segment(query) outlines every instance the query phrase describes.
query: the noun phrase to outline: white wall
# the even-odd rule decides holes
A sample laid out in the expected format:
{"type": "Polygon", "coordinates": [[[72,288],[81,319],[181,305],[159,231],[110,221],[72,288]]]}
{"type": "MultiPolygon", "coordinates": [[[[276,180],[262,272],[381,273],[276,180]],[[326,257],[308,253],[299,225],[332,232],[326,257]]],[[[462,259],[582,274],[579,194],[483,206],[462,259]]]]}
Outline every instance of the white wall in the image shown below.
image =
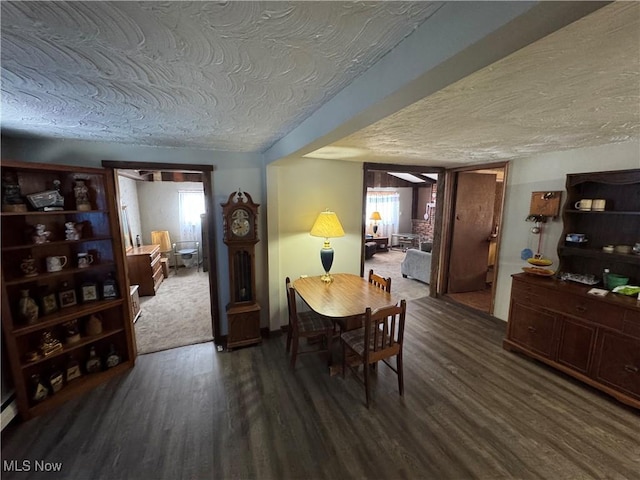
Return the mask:
{"type": "Polygon", "coordinates": [[[318,214],[327,208],[336,212],[345,231],[345,237],[330,239],[335,253],[332,271],[359,274],[362,248],[362,227],[363,221],[362,204],[363,167],[361,163],[301,158],[293,161],[277,162],[267,166],[269,235],[268,240],[270,312],[269,325],[271,330],[276,330],[287,323],[287,307],[284,283],[287,276],[294,280],[302,275],[320,275],[324,273],[320,260],[320,252],[324,239],[310,236],[309,232],[318,214]]]}
{"type": "MultiPolygon", "coordinates": [[[[599,147],[563,151],[534,156],[527,159],[520,159],[510,163],[506,189],[504,218],[499,259],[499,267],[494,316],[507,321],[511,284],[511,274],[522,272],[521,267],[526,265],[519,255],[523,248],[531,247],[532,235],[529,230],[534,224],[524,220],[528,216],[531,192],[536,191],[563,191],[562,204],[566,199],[565,182],[567,173],[577,173],[640,168],[640,142],[636,141],[599,147]]],[[[559,218],[544,225],[543,243],[541,253],[554,261],[553,268],[558,266],[557,245],[562,232],[562,222],[559,218]]],[[[537,237],[534,246],[537,248],[537,237]]]]}

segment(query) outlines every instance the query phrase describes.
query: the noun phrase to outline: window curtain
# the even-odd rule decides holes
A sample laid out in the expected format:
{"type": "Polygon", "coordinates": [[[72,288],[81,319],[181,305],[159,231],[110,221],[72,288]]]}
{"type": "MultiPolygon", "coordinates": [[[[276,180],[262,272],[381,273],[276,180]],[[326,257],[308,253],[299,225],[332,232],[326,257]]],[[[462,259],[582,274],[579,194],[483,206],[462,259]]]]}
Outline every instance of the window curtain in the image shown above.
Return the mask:
{"type": "Polygon", "coordinates": [[[201,241],[202,236],[201,223],[201,214],[205,213],[205,209],[204,192],[200,191],[187,191],[179,190],[179,211],[180,233],[180,241],[201,241]]]}
{"type": "Polygon", "coordinates": [[[367,194],[366,215],[367,229],[367,233],[373,234],[373,229],[374,221],[370,220],[371,214],[375,211],[379,211],[382,220],[378,222],[378,236],[390,237],[394,233],[398,233],[399,225],[400,203],[400,195],[395,190],[377,189],[368,189],[367,194]]]}

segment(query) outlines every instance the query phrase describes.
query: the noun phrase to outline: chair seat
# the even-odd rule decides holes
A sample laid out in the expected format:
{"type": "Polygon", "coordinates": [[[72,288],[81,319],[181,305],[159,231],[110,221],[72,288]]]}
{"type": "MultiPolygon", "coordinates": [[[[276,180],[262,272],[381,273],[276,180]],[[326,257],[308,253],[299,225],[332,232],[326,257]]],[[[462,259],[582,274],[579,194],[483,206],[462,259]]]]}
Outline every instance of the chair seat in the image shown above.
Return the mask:
{"type": "Polygon", "coordinates": [[[315,333],[321,332],[329,328],[333,328],[333,322],[329,319],[311,311],[298,312],[298,326],[300,333],[316,332],[315,333]]]}

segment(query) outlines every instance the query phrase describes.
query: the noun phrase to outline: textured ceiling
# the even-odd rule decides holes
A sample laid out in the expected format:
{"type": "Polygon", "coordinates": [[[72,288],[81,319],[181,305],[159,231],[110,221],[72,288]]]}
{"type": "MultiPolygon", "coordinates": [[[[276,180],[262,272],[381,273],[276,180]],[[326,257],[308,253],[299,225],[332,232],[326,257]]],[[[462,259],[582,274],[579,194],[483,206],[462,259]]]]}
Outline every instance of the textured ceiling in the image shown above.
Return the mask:
{"type": "MultiPolygon", "coordinates": [[[[235,152],[264,152],[394,48],[442,7],[439,2],[2,2],[2,133],[163,146],[180,146],[235,152]]],[[[538,153],[628,141],[640,138],[640,2],[615,2],[380,121],[307,156],[353,160],[443,166],[513,159],[538,153]]]]}
{"type": "Polygon", "coordinates": [[[636,2],[619,2],[605,7],[412,105],[352,135],[306,156],[324,158],[341,158],[354,161],[424,164],[434,166],[446,166],[516,159],[538,153],[623,142],[640,138],[640,4],[636,2]]]}
{"type": "Polygon", "coordinates": [[[239,152],[263,152],[402,41],[440,7],[441,3],[425,2],[13,2],[2,1],[2,129],[9,133],[163,146],[185,146],[239,152]]]}

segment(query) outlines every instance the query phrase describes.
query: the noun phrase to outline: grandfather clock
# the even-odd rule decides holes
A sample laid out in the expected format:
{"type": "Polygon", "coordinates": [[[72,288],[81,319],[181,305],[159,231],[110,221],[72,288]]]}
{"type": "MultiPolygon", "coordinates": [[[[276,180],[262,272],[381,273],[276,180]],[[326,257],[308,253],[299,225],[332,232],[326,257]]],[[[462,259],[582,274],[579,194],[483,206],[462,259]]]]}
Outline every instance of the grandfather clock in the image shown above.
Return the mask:
{"type": "Polygon", "coordinates": [[[250,195],[240,190],[231,194],[226,203],[221,204],[223,211],[223,241],[228,247],[229,271],[230,301],[226,307],[228,322],[228,330],[227,349],[261,342],[260,325],[260,307],[256,300],[255,261],[255,245],[259,240],[257,234],[257,215],[259,205],[254,203],[250,195]]]}

